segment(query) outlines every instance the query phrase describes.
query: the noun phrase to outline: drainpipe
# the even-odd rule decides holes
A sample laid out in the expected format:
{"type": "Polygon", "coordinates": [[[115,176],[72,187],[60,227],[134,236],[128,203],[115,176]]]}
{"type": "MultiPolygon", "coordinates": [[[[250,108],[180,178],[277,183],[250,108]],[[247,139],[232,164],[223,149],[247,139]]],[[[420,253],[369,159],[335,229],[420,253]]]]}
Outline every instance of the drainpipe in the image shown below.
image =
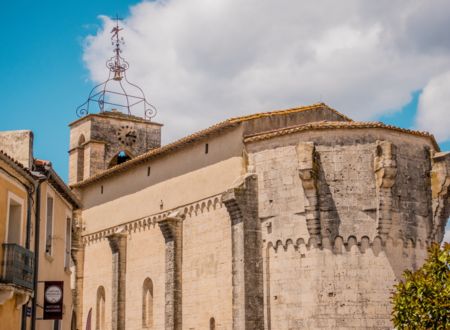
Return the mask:
{"type": "Polygon", "coordinates": [[[48,179],[48,174],[45,175],[39,172],[38,173],[38,182],[36,190],[36,204],[35,211],[36,209],[35,220],[35,238],[34,251],[35,255],[34,274],[34,281],[33,285],[34,289],[34,293],[32,301],[32,311],[31,330],[36,330],[36,318],[37,296],[38,283],[39,261],[39,257],[40,235],[40,216],[41,194],[41,183],[48,179]]]}
{"type": "MultiPolygon", "coordinates": [[[[32,207],[33,199],[32,195],[35,191],[35,188],[34,190],[27,188],[27,212],[26,233],[26,240],[25,247],[28,251],[30,248],[31,232],[31,228],[32,222],[31,224],[32,207]]],[[[21,329],[22,330],[26,330],[27,316],[27,304],[22,305],[21,329]]]]}

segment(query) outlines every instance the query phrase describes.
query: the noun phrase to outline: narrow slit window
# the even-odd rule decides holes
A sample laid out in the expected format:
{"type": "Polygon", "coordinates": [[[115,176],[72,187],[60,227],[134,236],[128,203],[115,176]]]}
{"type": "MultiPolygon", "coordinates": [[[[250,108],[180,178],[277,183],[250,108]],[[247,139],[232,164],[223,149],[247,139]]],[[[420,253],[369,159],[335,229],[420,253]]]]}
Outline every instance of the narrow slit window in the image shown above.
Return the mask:
{"type": "Polygon", "coordinates": [[[207,142],[205,145],[205,154],[208,154],[209,150],[209,145],[207,142]]]}

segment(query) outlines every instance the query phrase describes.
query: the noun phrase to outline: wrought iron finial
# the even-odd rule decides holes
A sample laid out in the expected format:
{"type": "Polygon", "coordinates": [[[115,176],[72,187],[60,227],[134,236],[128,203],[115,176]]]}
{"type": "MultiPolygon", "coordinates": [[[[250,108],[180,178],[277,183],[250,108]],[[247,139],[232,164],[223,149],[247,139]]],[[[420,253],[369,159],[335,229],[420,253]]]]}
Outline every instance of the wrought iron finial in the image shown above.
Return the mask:
{"type": "Polygon", "coordinates": [[[107,60],[106,66],[109,70],[108,79],[102,83],[94,87],[91,91],[86,102],[79,106],[76,110],[77,115],[81,117],[89,114],[92,103],[96,103],[101,113],[104,111],[106,106],[113,107],[118,110],[126,110],[129,115],[132,115],[134,108],[143,115],[145,119],[152,119],[156,114],[156,108],[146,100],[143,90],[138,86],[128,81],[126,74],[130,64],[121,56],[122,51],[121,46],[125,44],[124,38],[119,35],[123,29],[119,25],[120,18],[116,16],[116,23],[111,32],[111,42],[114,47],[114,56],[107,60]],[[130,87],[135,91],[130,94],[130,87]],[[113,82],[117,83],[114,89],[113,82]]]}

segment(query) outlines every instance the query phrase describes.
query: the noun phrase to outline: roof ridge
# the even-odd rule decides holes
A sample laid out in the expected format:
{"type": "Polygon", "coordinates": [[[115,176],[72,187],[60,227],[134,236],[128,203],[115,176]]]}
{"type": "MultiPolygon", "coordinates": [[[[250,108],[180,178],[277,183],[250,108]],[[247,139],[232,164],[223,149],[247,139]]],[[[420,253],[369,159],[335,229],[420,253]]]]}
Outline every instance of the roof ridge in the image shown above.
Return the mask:
{"type": "Polygon", "coordinates": [[[242,122],[254,119],[276,115],[281,115],[300,112],[305,111],[311,110],[315,110],[321,108],[325,108],[331,111],[349,121],[353,122],[353,120],[347,116],[330,107],[326,104],[322,102],[317,103],[305,106],[296,107],[292,108],[275,110],[267,112],[262,112],[238,117],[234,117],[226,120],[232,122],[242,122]]]}

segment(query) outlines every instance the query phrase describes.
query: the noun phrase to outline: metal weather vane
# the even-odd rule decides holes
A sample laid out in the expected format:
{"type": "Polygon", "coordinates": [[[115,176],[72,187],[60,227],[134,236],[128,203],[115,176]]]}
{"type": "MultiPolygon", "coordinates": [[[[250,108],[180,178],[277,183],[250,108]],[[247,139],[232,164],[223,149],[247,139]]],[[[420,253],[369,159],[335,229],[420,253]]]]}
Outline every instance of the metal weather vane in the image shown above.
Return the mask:
{"type": "Polygon", "coordinates": [[[132,109],[141,109],[144,115],[145,119],[152,119],[156,114],[156,108],[146,100],[143,90],[138,86],[128,81],[126,74],[129,64],[121,55],[122,52],[121,45],[124,45],[124,39],[118,35],[124,29],[119,27],[119,18],[116,16],[116,24],[111,31],[111,41],[114,48],[114,55],[106,62],[106,66],[109,70],[109,74],[107,80],[99,84],[92,89],[86,101],[76,109],[76,113],[80,117],[84,116],[90,113],[91,108],[95,103],[101,112],[105,111],[106,106],[114,107],[118,110],[126,110],[129,115],[132,115],[132,109]],[[125,87],[128,85],[133,87],[137,93],[130,94],[125,87]],[[111,90],[110,85],[115,82],[118,86],[118,91],[111,90]]]}

